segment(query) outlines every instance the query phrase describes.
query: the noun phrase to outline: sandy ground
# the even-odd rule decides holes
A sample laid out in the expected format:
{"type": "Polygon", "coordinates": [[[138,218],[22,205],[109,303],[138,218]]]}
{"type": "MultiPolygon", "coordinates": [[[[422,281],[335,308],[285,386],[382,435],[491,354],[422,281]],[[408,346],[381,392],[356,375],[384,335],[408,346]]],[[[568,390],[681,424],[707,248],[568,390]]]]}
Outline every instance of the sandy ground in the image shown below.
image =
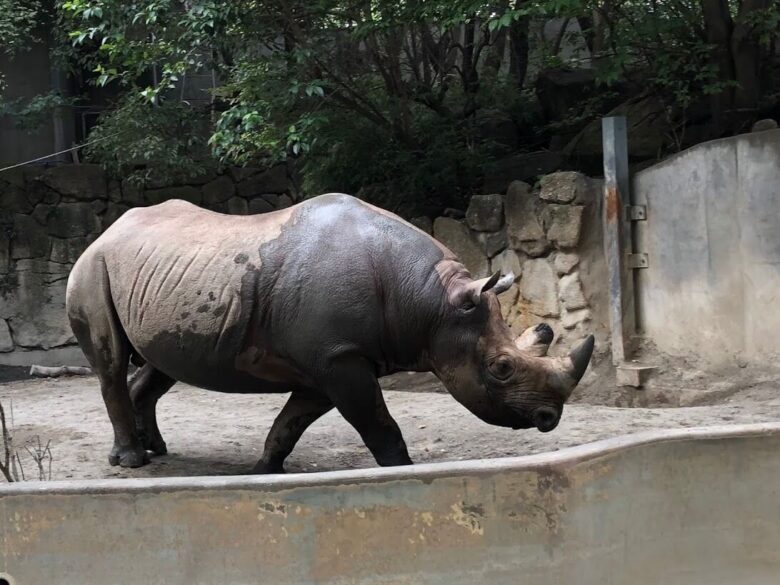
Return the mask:
{"type": "MultiPolygon", "coordinates": [[[[34,465],[22,446],[36,436],[50,442],[53,455],[52,479],[247,474],[261,453],[266,432],[285,401],[285,396],[218,394],[178,384],[161,400],[158,409],[161,430],[168,444],[169,455],[153,458],[150,465],[133,471],[109,466],[106,457],[111,444],[111,429],[95,377],[68,378],[18,381],[0,384],[0,399],[7,408],[13,406],[14,441],[29,474],[34,465]]],[[[659,404],[652,408],[605,405],[607,392],[600,388],[599,376],[593,373],[576,395],[576,403],[567,406],[560,426],[548,435],[534,430],[516,431],[489,426],[476,418],[451,398],[430,375],[399,374],[383,381],[388,406],[404,433],[413,461],[423,462],[502,457],[550,451],[599,439],[643,430],[772,421],[780,421],[780,391],[776,380],[732,386],[730,391],[700,392],[698,402],[709,402],[707,406],[663,407],[663,385],[652,394],[659,404]]],[[[375,466],[374,461],[355,431],[334,411],[311,426],[287,462],[287,471],[307,472],[375,466]]],[[[641,391],[625,390],[610,403],[625,402],[626,391],[641,396],[641,391]]],[[[649,402],[647,396],[632,402],[649,402]]]]}

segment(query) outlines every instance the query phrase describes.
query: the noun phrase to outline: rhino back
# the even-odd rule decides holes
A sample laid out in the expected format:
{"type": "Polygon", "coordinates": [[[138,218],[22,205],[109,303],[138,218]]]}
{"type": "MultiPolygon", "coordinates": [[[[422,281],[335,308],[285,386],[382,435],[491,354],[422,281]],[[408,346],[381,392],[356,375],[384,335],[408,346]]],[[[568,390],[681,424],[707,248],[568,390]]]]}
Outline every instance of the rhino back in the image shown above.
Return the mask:
{"type": "Polygon", "coordinates": [[[334,354],[354,350],[387,370],[412,361],[425,343],[425,322],[432,316],[443,294],[434,267],[447,253],[428,236],[394,216],[345,195],[325,195],[278,212],[254,216],[228,216],[204,210],[185,202],[173,201],[127,213],[95,243],[105,259],[115,309],[132,345],[145,359],[175,379],[216,390],[253,391],[262,380],[262,391],[285,391],[296,385],[309,385],[334,354]]]}

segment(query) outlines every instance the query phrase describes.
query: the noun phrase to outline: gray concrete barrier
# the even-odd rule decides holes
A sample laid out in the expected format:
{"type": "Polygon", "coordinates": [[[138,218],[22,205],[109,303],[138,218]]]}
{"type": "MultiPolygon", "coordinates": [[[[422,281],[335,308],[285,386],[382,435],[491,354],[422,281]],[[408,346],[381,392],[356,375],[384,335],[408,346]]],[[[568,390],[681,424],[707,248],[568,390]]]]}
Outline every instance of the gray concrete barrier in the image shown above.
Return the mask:
{"type": "Polygon", "coordinates": [[[219,477],[27,483],[0,487],[0,571],[12,585],[69,584],[301,584],[306,583],[441,584],[688,585],[763,585],[780,582],[780,423],[647,433],[604,441],[557,452],[519,458],[274,477],[219,477]]]}

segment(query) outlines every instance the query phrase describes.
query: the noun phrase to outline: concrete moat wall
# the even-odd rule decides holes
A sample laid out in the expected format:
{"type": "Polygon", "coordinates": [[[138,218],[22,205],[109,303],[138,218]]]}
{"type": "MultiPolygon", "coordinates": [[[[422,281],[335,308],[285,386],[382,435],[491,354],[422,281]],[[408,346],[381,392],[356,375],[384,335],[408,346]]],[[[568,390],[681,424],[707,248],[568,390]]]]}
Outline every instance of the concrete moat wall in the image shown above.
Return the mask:
{"type": "Polygon", "coordinates": [[[780,423],[713,429],[667,431],[621,438],[525,458],[291,476],[88,481],[0,485],[0,570],[16,585],[67,583],[198,585],[215,584],[414,584],[655,585],[768,585],[780,576],[780,508],[777,504],[780,472],[780,423]]]}
{"type": "Polygon", "coordinates": [[[635,202],[647,205],[647,221],[637,223],[637,248],[649,255],[649,268],[637,271],[637,297],[640,325],[644,334],[663,352],[673,355],[692,355],[706,363],[718,366],[751,362],[776,363],[780,353],[780,313],[777,308],[780,297],[780,130],[767,130],[701,144],[637,174],[633,182],[635,202]]]}
{"type": "Polygon", "coordinates": [[[64,309],[66,281],[73,264],[90,243],[130,207],[156,204],[168,199],[179,198],[221,212],[241,214],[266,212],[292,205],[295,194],[286,167],[281,165],[268,169],[230,169],[219,175],[205,175],[191,184],[140,188],[126,181],[121,183],[109,180],[98,165],[64,165],[51,168],[20,168],[0,174],[0,365],[26,365],[83,364],[85,359],[76,345],[64,309]]]}

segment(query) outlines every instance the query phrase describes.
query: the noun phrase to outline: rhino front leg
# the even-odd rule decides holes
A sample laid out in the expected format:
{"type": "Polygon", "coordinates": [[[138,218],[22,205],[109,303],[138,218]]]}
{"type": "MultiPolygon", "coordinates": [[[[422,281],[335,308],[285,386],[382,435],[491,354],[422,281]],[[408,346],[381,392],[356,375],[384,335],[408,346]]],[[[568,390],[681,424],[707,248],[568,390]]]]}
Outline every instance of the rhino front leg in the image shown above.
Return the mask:
{"type": "Polygon", "coordinates": [[[291,395],[284,407],[275,420],[266,439],[263,455],[253,469],[252,474],[265,474],[284,473],[283,463],[292,451],[302,435],[308,427],[334,407],[333,403],[325,396],[306,390],[296,390],[291,395]]]}
{"type": "Polygon", "coordinates": [[[329,374],[323,386],[340,413],[357,431],[380,466],[412,465],[404,439],[396,422],[389,413],[372,365],[362,358],[343,358],[328,368],[329,374]]]}
{"type": "Polygon", "coordinates": [[[159,456],[167,453],[167,447],[159,430],[156,417],[156,405],[159,400],[177,381],[146,363],[135,372],[129,383],[129,390],[135,416],[136,429],[140,440],[144,448],[152,451],[159,456]]]}

